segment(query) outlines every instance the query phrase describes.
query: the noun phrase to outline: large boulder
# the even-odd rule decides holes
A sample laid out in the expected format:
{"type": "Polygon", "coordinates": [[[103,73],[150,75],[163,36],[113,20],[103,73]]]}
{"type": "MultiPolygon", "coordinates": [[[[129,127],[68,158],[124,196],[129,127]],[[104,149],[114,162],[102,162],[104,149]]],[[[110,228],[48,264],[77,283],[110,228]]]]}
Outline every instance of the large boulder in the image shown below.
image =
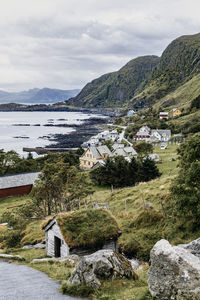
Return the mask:
{"type": "Polygon", "coordinates": [[[200,259],[200,238],[197,239],[187,244],[183,244],[179,245],[181,247],[185,249],[190,252],[196,256],[198,256],[200,259]]]}
{"type": "Polygon", "coordinates": [[[151,251],[150,256],[151,262],[151,266],[148,272],[148,283],[150,292],[152,296],[161,299],[178,299],[178,297],[185,297],[191,299],[200,299],[200,259],[196,256],[189,252],[183,248],[178,246],[171,246],[169,242],[165,240],[161,240],[157,242],[151,251]]]}
{"type": "Polygon", "coordinates": [[[76,265],[74,270],[69,280],[68,279],[68,284],[77,284],[75,285],[84,284],[95,288],[99,288],[101,284],[99,279],[103,279],[108,278],[113,279],[117,277],[126,278],[131,278],[136,279],[137,275],[134,272],[131,263],[123,256],[111,250],[100,250],[88,256],[83,256],[79,263],[76,265]]]}

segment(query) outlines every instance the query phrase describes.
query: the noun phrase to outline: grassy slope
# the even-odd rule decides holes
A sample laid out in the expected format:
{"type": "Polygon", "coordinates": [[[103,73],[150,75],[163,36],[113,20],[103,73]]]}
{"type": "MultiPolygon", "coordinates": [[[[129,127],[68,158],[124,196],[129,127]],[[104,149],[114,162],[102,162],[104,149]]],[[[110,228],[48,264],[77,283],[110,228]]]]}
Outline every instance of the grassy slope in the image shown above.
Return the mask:
{"type": "MultiPolygon", "coordinates": [[[[162,163],[157,166],[163,174],[160,178],[147,183],[142,183],[134,187],[129,187],[121,189],[116,189],[112,194],[110,188],[97,188],[95,193],[92,198],[92,201],[105,202],[109,204],[113,213],[117,220],[123,233],[119,241],[121,245],[128,244],[132,246],[131,242],[135,240],[143,247],[139,254],[145,256],[144,254],[149,251],[156,241],[163,237],[168,239],[175,244],[183,242],[187,242],[197,237],[199,233],[191,234],[190,224],[179,224],[179,219],[174,225],[168,222],[170,218],[163,218],[163,211],[160,202],[160,197],[165,197],[168,193],[171,182],[178,172],[176,156],[176,146],[170,146],[166,149],[162,151],[159,147],[154,150],[162,158],[162,163]],[[144,209],[144,202],[148,202],[152,209],[144,209]],[[125,214],[125,199],[127,206],[127,210],[125,214]],[[176,160],[171,161],[172,157],[176,160]],[[188,229],[189,234],[186,233],[188,229]]],[[[133,281],[124,279],[111,281],[104,281],[101,289],[94,294],[93,299],[115,300],[114,299],[130,300],[134,299],[141,300],[153,299],[150,295],[148,291],[147,279],[146,274],[148,266],[144,265],[143,269],[137,272],[139,276],[139,281],[133,281]]],[[[55,263],[39,263],[31,266],[48,274],[51,278],[59,280],[67,280],[73,267],[70,265],[55,263]]],[[[34,250],[36,249],[24,250],[21,249],[14,252],[23,256],[28,264],[33,258],[45,256],[44,250],[34,250]]],[[[90,201],[88,197],[88,206],[90,205],[90,201]]],[[[37,233],[37,225],[36,230],[37,233]]]]}
{"type": "Polygon", "coordinates": [[[29,197],[27,196],[22,196],[18,197],[12,197],[0,199],[0,218],[1,216],[4,212],[8,212],[16,208],[21,206],[22,205],[28,200],[29,200],[29,197]]]}
{"type": "Polygon", "coordinates": [[[170,110],[175,107],[179,107],[180,108],[189,106],[191,101],[200,95],[200,87],[199,82],[200,78],[200,74],[199,74],[195,76],[190,80],[181,86],[176,89],[176,90],[172,92],[167,94],[168,95],[160,99],[161,100],[152,106],[156,109],[158,109],[162,107],[167,107],[167,110],[170,110]]]}

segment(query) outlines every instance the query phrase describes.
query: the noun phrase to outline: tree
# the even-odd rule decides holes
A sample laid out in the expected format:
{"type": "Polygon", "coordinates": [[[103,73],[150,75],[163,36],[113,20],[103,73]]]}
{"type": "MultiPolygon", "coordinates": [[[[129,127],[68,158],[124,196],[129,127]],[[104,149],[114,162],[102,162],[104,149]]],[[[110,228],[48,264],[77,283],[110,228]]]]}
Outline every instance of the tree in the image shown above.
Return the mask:
{"type": "Polygon", "coordinates": [[[17,173],[17,168],[18,170],[19,163],[21,160],[21,159],[18,153],[14,151],[3,152],[5,151],[1,149],[0,152],[0,175],[12,174],[17,173]]]}
{"type": "Polygon", "coordinates": [[[110,186],[112,185],[116,187],[121,187],[131,185],[131,177],[130,173],[129,164],[125,159],[123,156],[118,156],[116,157],[107,159],[104,166],[101,166],[96,169],[95,169],[90,173],[92,180],[96,182],[98,184],[104,186],[110,186]]]}
{"type": "Polygon", "coordinates": [[[149,159],[150,158],[147,158],[143,159],[139,167],[138,180],[142,182],[145,181],[143,182],[149,181],[158,177],[161,175],[156,165],[153,160],[149,159]]]}
{"type": "Polygon", "coordinates": [[[60,159],[59,161],[50,163],[46,162],[44,167],[33,191],[33,195],[32,206],[30,204],[30,209],[43,216],[50,215],[54,213],[71,210],[73,206],[73,208],[77,206],[77,201],[85,197],[89,194],[93,192],[92,186],[88,174],[85,172],[80,172],[75,166],[71,166],[67,163],[60,159]]]}
{"type": "Polygon", "coordinates": [[[147,143],[144,141],[140,141],[142,142],[138,142],[134,147],[135,149],[138,154],[138,156],[142,158],[148,155],[148,154],[153,152],[153,148],[152,144],[147,143]]]}
{"type": "Polygon", "coordinates": [[[171,190],[173,199],[173,203],[176,213],[182,216],[191,216],[199,224],[200,208],[200,133],[198,133],[188,138],[183,142],[178,150],[179,158],[179,164],[180,170],[178,175],[176,179],[171,186],[171,190]]]}

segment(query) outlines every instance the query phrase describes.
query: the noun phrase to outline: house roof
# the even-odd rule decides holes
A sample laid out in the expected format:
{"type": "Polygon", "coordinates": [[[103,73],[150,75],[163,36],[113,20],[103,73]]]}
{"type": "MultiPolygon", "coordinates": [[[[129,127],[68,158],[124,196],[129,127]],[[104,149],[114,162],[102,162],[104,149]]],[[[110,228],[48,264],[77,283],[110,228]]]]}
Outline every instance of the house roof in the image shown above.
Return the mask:
{"type": "Polygon", "coordinates": [[[162,136],[171,136],[171,130],[156,129],[153,129],[151,132],[152,135],[153,133],[157,132],[162,136]]]}
{"type": "Polygon", "coordinates": [[[112,156],[112,153],[106,145],[102,145],[104,146],[98,146],[97,149],[100,154],[109,154],[107,155],[112,156]]]}
{"type": "Polygon", "coordinates": [[[112,150],[121,149],[125,147],[125,146],[126,145],[122,144],[114,143],[116,144],[113,144],[112,148],[114,149],[112,150]]]}
{"type": "Polygon", "coordinates": [[[30,173],[26,173],[18,174],[3,176],[0,177],[0,189],[3,189],[17,187],[31,185],[33,185],[36,179],[38,179],[38,174],[39,176],[40,172],[32,172],[30,173]]]}
{"type": "Polygon", "coordinates": [[[145,131],[138,131],[136,134],[136,136],[149,136],[149,132],[145,131]]]}
{"type": "Polygon", "coordinates": [[[128,146],[124,148],[124,151],[127,153],[129,153],[133,155],[137,155],[137,153],[134,149],[133,147],[129,146],[128,146]]]}
{"type": "Polygon", "coordinates": [[[102,158],[102,157],[97,149],[97,147],[90,147],[89,149],[92,153],[95,159],[96,158],[97,159],[102,158]]]}
{"type": "Polygon", "coordinates": [[[160,115],[168,115],[168,112],[160,112],[160,115]]]}
{"type": "MultiPolygon", "coordinates": [[[[56,221],[60,229],[62,234],[65,241],[69,247],[93,247],[98,246],[104,243],[106,239],[117,238],[119,235],[119,227],[117,222],[113,215],[106,209],[101,208],[99,209],[86,209],[69,212],[60,214],[56,216],[56,221]]],[[[42,226],[45,231],[48,231],[51,227],[51,223],[54,222],[55,217],[50,218],[42,226]]]]}
{"type": "Polygon", "coordinates": [[[124,150],[123,148],[119,148],[115,150],[114,151],[114,155],[118,156],[122,156],[126,157],[128,155],[124,150]]]}

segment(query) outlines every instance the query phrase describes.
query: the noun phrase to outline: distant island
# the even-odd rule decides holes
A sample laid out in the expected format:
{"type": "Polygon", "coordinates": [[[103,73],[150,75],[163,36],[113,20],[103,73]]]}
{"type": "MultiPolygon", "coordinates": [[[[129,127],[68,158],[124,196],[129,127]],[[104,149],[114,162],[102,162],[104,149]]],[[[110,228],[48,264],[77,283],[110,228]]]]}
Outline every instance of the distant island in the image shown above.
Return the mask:
{"type": "Polygon", "coordinates": [[[65,90],[46,88],[38,89],[40,88],[35,88],[33,89],[29,89],[28,91],[16,92],[8,92],[0,90],[0,103],[8,103],[12,102],[17,103],[28,103],[32,104],[37,103],[37,104],[42,103],[46,104],[49,103],[55,103],[55,102],[68,100],[69,98],[74,97],[78,94],[80,90],[79,89],[65,90]]]}

